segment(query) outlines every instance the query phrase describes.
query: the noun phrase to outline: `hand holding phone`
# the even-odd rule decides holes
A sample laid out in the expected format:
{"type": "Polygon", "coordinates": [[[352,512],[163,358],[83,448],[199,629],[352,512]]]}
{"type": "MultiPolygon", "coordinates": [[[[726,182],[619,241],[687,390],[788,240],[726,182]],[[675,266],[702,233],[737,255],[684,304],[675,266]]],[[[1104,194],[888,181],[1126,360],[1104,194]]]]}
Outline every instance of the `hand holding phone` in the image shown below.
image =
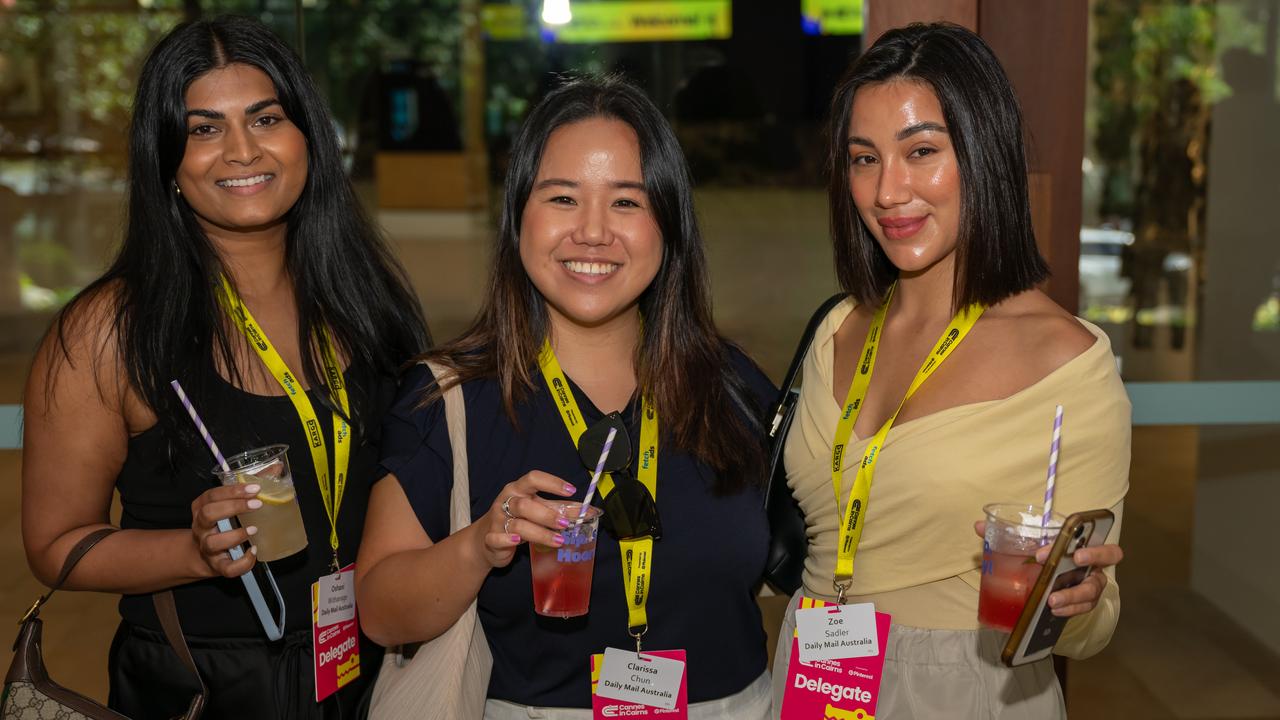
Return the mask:
{"type": "Polygon", "coordinates": [[[1017,666],[1045,658],[1051,653],[1069,618],[1053,614],[1048,605],[1048,599],[1052,593],[1079,585],[1087,578],[1092,569],[1092,565],[1077,565],[1073,558],[1078,549],[1102,545],[1114,524],[1114,516],[1109,510],[1101,509],[1072,514],[1067,518],[1053,545],[1016,624],[1002,652],[1002,661],[1008,666],[1017,666]]]}

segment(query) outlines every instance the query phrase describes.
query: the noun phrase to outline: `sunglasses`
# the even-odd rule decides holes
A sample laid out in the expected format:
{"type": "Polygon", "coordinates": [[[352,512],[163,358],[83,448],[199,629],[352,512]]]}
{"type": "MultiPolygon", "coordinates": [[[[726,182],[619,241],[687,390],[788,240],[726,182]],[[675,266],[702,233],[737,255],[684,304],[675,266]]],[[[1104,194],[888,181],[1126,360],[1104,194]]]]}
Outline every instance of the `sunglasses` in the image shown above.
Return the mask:
{"type": "Polygon", "coordinates": [[[661,528],[656,503],[646,486],[637,479],[629,469],[633,451],[629,435],[620,414],[615,412],[607,415],[583,432],[579,439],[578,451],[581,462],[589,471],[594,472],[602,454],[610,430],[616,430],[616,435],[603,467],[604,471],[610,473],[614,484],[613,490],[601,500],[603,512],[602,526],[619,540],[627,540],[650,536],[655,540],[661,538],[661,528]]]}

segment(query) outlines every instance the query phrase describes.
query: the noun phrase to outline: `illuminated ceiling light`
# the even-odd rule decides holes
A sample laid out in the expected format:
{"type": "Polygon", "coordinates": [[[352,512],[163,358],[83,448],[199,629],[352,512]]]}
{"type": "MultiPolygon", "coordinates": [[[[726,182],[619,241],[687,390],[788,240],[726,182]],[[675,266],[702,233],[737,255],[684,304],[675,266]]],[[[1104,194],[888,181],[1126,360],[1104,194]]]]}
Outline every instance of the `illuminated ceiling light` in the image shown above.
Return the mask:
{"type": "Polygon", "coordinates": [[[570,7],[570,0],[544,0],[541,14],[541,18],[544,23],[550,25],[564,25],[568,23],[572,20],[572,15],[570,7]]]}

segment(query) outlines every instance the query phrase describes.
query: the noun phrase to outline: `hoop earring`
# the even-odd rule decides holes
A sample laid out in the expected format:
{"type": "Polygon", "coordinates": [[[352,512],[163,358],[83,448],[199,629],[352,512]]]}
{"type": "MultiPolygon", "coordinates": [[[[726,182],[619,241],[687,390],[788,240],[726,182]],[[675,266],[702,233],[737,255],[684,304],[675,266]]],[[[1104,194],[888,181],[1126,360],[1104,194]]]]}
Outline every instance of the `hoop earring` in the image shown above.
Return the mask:
{"type": "Polygon", "coordinates": [[[172,182],[173,188],[176,194],[180,196],[183,194],[175,179],[172,182]]]}

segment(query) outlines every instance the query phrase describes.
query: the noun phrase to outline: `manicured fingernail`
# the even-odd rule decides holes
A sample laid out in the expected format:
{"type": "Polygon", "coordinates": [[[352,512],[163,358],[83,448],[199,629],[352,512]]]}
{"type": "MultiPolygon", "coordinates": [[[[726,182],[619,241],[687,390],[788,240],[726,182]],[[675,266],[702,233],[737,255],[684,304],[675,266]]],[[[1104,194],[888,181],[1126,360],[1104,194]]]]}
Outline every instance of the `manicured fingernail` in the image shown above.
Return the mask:
{"type": "Polygon", "coordinates": [[[564,490],[565,494],[570,495],[576,492],[576,489],[574,485],[565,482],[564,486],[564,490]]]}
{"type": "Polygon", "coordinates": [[[257,546],[255,545],[251,545],[251,547],[250,552],[256,556],[258,553],[257,546]]]}
{"type": "Polygon", "coordinates": [[[564,535],[555,534],[552,539],[554,544],[557,546],[563,545],[565,541],[564,535]]]}
{"type": "Polygon", "coordinates": [[[561,517],[557,519],[557,524],[562,528],[567,528],[574,522],[570,519],[561,517]]]}
{"type": "Polygon", "coordinates": [[[250,536],[256,535],[258,532],[258,526],[248,526],[246,529],[247,534],[250,536]]]}
{"type": "Polygon", "coordinates": [[[517,534],[511,534],[510,536],[511,542],[516,543],[514,544],[519,544],[522,540],[521,536],[517,534]]]}
{"type": "Polygon", "coordinates": [[[261,508],[263,504],[261,500],[255,498],[247,501],[247,506],[251,509],[256,509],[261,508]]]}
{"type": "Polygon", "coordinates": [[[261,490],[260,485],[256,484],[252,484],[244,486],[244,491],[249,494],[256,494],[261,490]]]}

